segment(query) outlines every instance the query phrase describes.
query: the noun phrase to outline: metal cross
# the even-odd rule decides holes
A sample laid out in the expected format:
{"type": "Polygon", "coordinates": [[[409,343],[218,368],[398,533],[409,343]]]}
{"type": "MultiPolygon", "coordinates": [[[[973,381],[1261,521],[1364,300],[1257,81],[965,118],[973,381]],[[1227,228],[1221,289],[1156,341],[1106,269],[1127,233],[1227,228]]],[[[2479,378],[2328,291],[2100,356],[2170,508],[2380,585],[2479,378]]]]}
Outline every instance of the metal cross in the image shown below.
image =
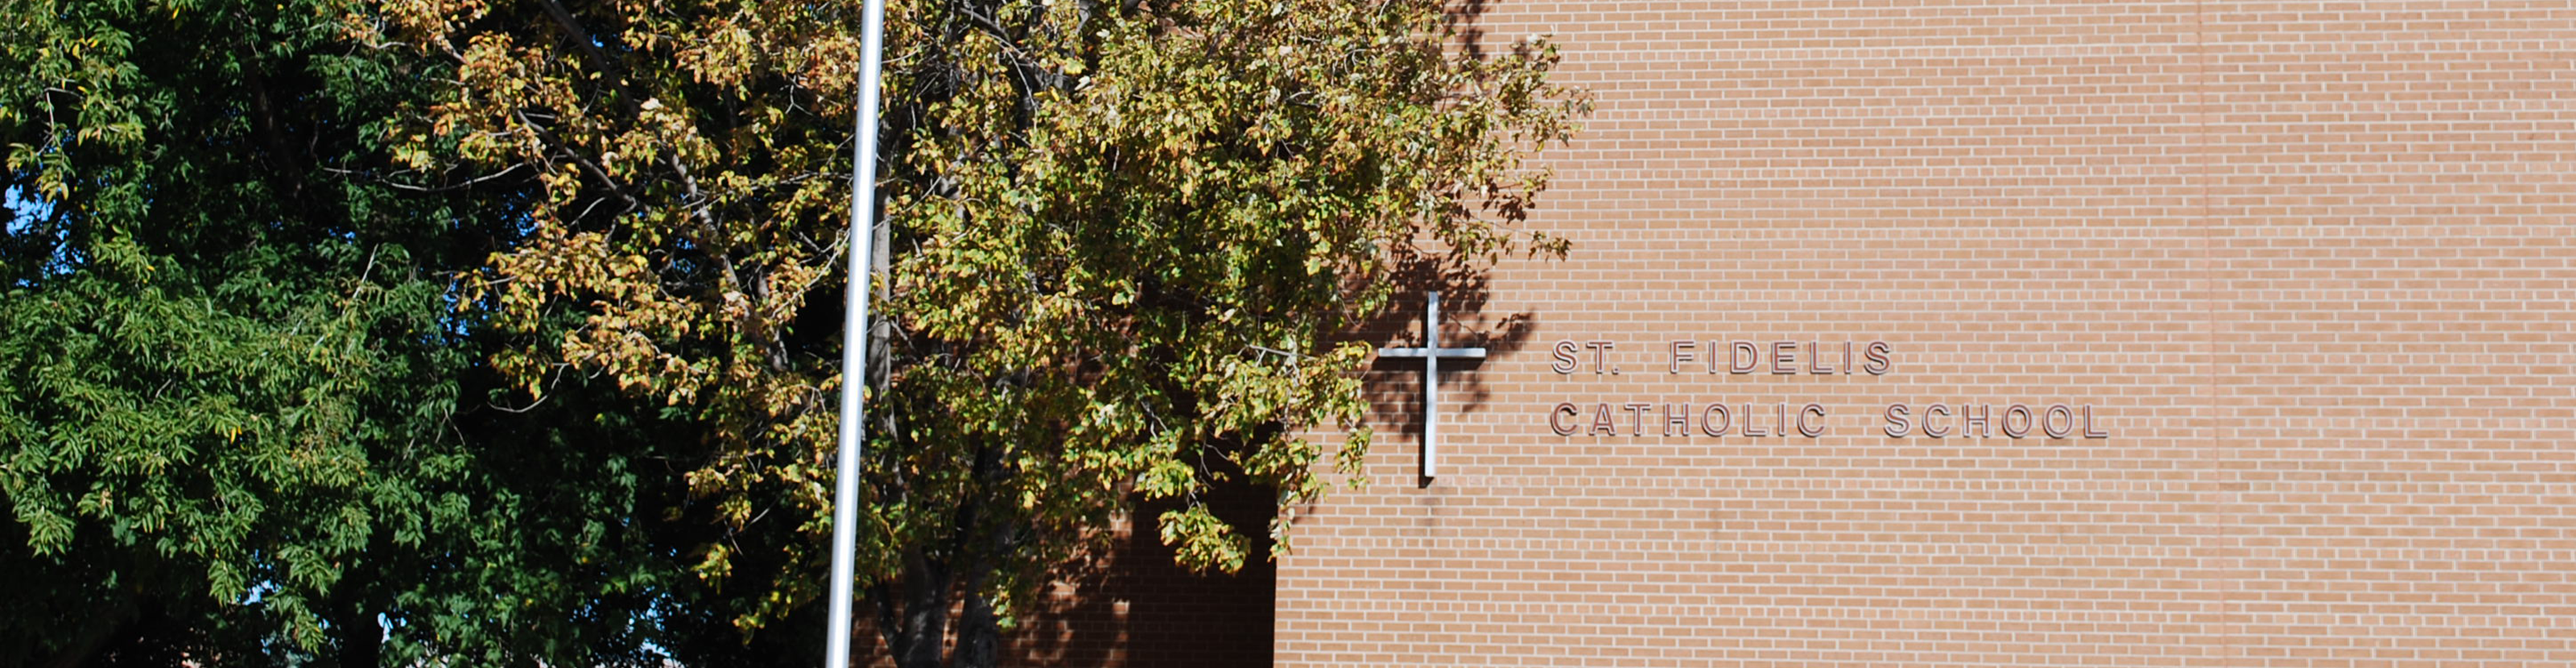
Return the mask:
{"type": "Polygon", "coordinates": [[[1423,358],[1426,364],[1423,384],[1424,408],[1422,447],[1420,475],[1426,481],[1434,477],[1437,471],[1436,453],[1438,414],[1439,360],[1443,358],[1464,359],[1484,359],[1487,351],[1483,347],[1439,348],[1440,292],[1428,292],[1424,322],[1424,348],[1398,347],[1381,348],[1378,352],[1381,358],[1423,358]]]}

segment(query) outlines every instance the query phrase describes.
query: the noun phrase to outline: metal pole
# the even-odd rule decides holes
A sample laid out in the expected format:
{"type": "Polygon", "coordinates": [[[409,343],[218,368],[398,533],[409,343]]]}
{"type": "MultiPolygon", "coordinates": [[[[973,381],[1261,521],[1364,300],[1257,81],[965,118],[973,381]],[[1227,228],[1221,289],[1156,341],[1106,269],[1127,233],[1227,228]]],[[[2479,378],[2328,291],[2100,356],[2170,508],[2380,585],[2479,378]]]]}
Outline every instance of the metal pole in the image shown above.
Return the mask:
{"type": "Polygon", "coordinates": [[[1424,479],[1436,478],[1439,472],[1437,452],[1438,416],[1439,360],[1441,356],[1439,303],[1441,293],[1431,290],[1427,295],[1424,330],[1426,369],[1423,381],[1424,405],[1424,425],[1419,476],[1424,479]]]}
{"type": "Polygon", "coordinates": [[[872,285],[875,183],[877,155],[883,0],[863,0],[862,55],[855,126],[853,191],[847,260],[848,277],[835,487],[833,505],[832,572],[830,581],[826,668],[849,667],[853,626],[855,549],[863,436],[863,394],[866,386],[865,359],[871,334],[867,327],[872,285]]]}

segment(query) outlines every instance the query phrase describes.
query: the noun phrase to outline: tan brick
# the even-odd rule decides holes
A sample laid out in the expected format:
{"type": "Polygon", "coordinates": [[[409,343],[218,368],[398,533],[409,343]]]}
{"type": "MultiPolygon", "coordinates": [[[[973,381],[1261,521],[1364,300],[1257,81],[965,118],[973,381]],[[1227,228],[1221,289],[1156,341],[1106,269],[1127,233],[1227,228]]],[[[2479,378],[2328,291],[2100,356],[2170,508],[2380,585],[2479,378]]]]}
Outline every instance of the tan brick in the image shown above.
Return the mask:
{"type": "Polygon", "coordinates": [[[1575,240],[1570,259],[1498,266],[1480,308],[1452,310],[1451,346],[1488,336],[1511,314],[1529,314],[1521,344],[1445,381],[1443,478],[1415,486],[1418,371],[1372,376],[1379,435],[1366,492],[1340,492],[1304,516],[1297,552],[1279,566],[1274,660],[1281,665],[2576,666],[2576,206],[2576,7],[2562,1],[2126,2],[1585,2],[1494,0],[1470,19],[1494,40],[1550,32],[1566,47],[1565,80],[1593,90],[1599,107],[1575,145],[1546,154],[1557,178],[1532,226],[1575,240]],[[1819,439],[1627,435],[1556,437],[1545,420],[1555,403],[1716,402],[1826,406],[1832,429],[1819,439]],[[1889,404],[2093,404],[2114,430],[2109,439],[1891,439],[1877,433],[1877,412],[1889,404]],[[1886,376],[1668,374],[1662,345],[1675,340],[1890,341],[1898,368],[1886,376]],[[1616,341],[1623,374],[1554,374],[1548,347],[1560,339],[1616,341]]]}

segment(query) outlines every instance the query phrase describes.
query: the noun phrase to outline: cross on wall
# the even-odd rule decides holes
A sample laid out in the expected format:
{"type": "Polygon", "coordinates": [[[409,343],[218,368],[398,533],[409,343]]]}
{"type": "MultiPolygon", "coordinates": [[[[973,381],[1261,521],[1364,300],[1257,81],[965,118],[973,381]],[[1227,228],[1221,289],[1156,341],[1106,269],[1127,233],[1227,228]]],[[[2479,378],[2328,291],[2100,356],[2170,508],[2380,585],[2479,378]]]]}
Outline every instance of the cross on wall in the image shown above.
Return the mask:
{"type": "Polygon", "coordinates": [[[1423,399],[1424,414],[1419,476],[1426,483],[1437,475],[1438,400],[1440,359],[1485,359],[1487,350],[1482,347],[1439,348],[1440,292],[1427,292],[1423,340],[1425,347],[1386,347],[1378,351],[1381,358],[1419,358],[1424,360],[1423,399]]]}

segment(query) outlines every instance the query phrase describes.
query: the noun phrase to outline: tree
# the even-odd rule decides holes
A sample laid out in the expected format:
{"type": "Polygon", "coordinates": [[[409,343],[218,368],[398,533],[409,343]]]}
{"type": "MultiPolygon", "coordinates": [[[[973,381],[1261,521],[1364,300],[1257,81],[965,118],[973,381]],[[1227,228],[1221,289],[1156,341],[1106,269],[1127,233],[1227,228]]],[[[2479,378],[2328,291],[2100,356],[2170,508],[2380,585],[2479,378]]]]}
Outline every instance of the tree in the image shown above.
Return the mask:
{"type": "Polygon", "coordinates": [[[8,225],[0,240],[0,481],[12,518],[0,532],[10,609],[0,613],[0,665],[227,664],[379,665],[437,657],[476,663],[645,664],[653,609],[689,595],[633,515],[660,511],[655,488],[678,483],[643,466],[653,416],[571,421],[560,413],[513,414],[482,406],[499,379],[476,362],[504,340],[452,309],[454,274],[517,237],[509,184],[434,173],[392,173],[383,122],[433,69],[353,48],[338,38],[344,4],[327,0],[146,4],[31,0],[0,4],[0,67],[23,74],[0,83],[0,141],[7,142],[8,225]]]}
{"type": "MultiPolygon", "coordinates": [[[[1544,178],[1519,164],[1527,151],[1564,137],[1582,102],[1545,82],[1557,55],[1540,40],[1488,57],[1456,46],[1438,3],[1070,3],[894,3],[891,14],[886,196],[884,322],[868,473],[863,580],[897,664],[937,664],[952,605],[962,600],[957,663],[990,665],[997,631],[1052,564],[1078,552],[1136,496],[1185,499],[1224,479],[1280,489],[1273,534],[1286,534],[1291,509],[1321,493],[1308,426],[1354,426],[1362,407],[1354,373],[1366,349],[1339,336],[1387,303],[1391,267],[1425,253],[1467,269],[1520,247],[1562,253],[1564,244],[1512,228],[1544,178]]],[[[754,630],[815,599],[822,581],[835,373],[837,285],[855,57],[855,3],[451,3],[405,0],[347,16],[353,40],[437,59],[457,75],[397,133],[403,169],[535,174],[527,244],[498,254],[475,278],[470,304],[522,336],[568,316],[581,324],[496,360],[530,397],[542,397],[568,374],[599,374],[633,397],[712,428],[687,480],[733,536],[696,551],[698,576],[771,592],[733,599],[736,626],[754,630]]],[[[1186,563],[1228,571],[1247,560],[1247,539],[1194,502],[1153,524],[1186,563]]],[[[1354,468],[1369,434],[1359,427],[1334,463],[1354,468]]]]}
{"type": "MultiPolygon", "coordinates": [[[[1282,512],[1266,530],[1284,535],[1295,507],[1325,491],[1313,472],[1326,453],[1302,435],[1311,427],[1352,428],[1334,466],[1355,467],[1368,442],[1354,370],[1368,353],[1343,334],[1386,306],[1398,264],[1426,260],[1468,273],[1515,249],[1562,253],[1564,243],[1514,227],[1545,181],[1522,157],[1566,135],[1583,102],[1546,82],[1556,53],[1535,39],[1491,55],[1463,47],[1439,3],[967,1],[891,3],[886,118],[882,308],[862,544],[864,593],[900,666],[935,665],[957,603],[955,662],[990,666],[1000,630],[1051,566],[1087,547],[1135,498],[1187,500],[1221,480],[1276,488],[1282,512]]],[[[495,360],[529,397],[544,397],[567,376],[611,378],[630,399],[709,429],[686,479],[730,536],[698,546],[694,570],[709,583],[769,593],[732,598],[733,623],[749,632],[817,599],[824,570],[840,279],[858,3],[719,0],[487,3],[399,0],[347,16],[351,37],[372,48],[407,49],[456,72],[395,131],[402,169],[533,175],[526,243],[498,254],[472,280],[469,305],[518,335],[544,337],[549,320],[579,324],[495,360]]],[[[1154,530],[1192,566],[1231,570],[1248,558],[1246,537],[1193,501],[1154,519],[1154,530]]]]}

